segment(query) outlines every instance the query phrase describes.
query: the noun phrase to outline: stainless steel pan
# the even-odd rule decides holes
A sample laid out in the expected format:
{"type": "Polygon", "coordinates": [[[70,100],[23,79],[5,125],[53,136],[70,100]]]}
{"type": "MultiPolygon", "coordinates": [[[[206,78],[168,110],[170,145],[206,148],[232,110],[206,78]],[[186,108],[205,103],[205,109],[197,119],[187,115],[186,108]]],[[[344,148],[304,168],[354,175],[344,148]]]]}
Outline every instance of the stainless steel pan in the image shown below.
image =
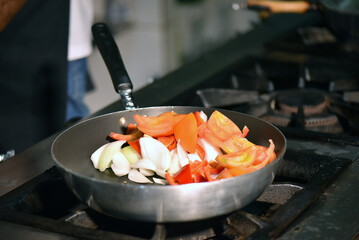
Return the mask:
{"type": "MultiPolygon", "coordinates": [[[[51,151],[54,162],[63,175],[69,187],[78,198],[96,211],[121,219],[156,222],[178,222],[204,219],[229,213],[245,206],[260,196],[273,180],[278,166],[286,150],[286,139],[278,129],[269,123],[254,117],[236,112],[221,110],[220,111],[234,121],[239,127],[248,126],[250,130],[248,139],[259,145],[269,146],[268,139],[273,139],[276,146],[275,151],[277,155],[277,159],[262,169],[245,175],[213,182],[200,183],[172,186],[168,185],[142,184],[133,183],[126,177],[116,177],[111,169],[101,173],[93,167],[90,156],[96,149],[108,142],[107,136],[112,131],[123,132],[123,121],[135,123],[133,118],[134,114],[156,116],[164,112],[173,111],[180,113],[187,113],[197,111],[203,111],[209,116],[215,109],[196,107],[162,107],[134,108],[129,104],[132,109],[111,113],[86,120],[67,129],[58,136],[53,143],[51,151]]],[[[95,35],[100,34],[103,38],[100,45],[105,41],[108,49],[113,49],[115,44],[105,25],[96,25],[95,35]]],[[[123,74],[127,75],[122,67],[124,63],[114,64],[119,67],[114,69],[107,64],[110,72],[121,70],[123,74]]],[[[116,45],[116,54],[109,58],[115,61],[122,61],[116,45]]],[[[128,85],[124,87],[127,97],[129,92],[128,85]]],[[[101,49],[102,54],[107,55],[106,50],[101,49]]],[[[114,81],[115,87],[120,85],[114,81]]]]}

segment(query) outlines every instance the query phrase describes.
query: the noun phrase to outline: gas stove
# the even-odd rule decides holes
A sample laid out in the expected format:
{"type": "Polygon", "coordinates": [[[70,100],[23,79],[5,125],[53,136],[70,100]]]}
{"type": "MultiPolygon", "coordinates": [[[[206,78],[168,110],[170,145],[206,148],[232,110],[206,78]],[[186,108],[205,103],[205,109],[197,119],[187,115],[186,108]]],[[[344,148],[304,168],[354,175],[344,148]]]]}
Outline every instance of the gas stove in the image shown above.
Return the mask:
{"type": "MultiPolygon", "coordinates": [[[[249,205],[232,213],[201,221],[161,224],[145,222],[135,222],[114,218],[97,213],[78,200],[66,186],[64,180],[51,161],[50,146],[55,136],[0,164],[0,187],[0,231],[2,235],[17,238],[24,236],[36,239],[261,239],[353,239],[359,231],[359,211],[356,207],[359,194],[357,190],[359,165],[358,102],[356,97],[359,90],[359,72],[356,67],[357,53],[355,44],[339,42],[323,25],[321,21],[300,21],[258,47],[262,51],[239,58],[212,74],[204,70],[209,66],[206,55],[202,60],[201,75],[192,71],[197,64],[190,65],[137,92],[138,101],[141,107],[147,104],[192,105],[223,108],[250,114],[271,122],[281,130],[287,139],[287,150],[273,182],[261,196],[249,205]],[[183,76],[204,79],[196,85],[183,80],[183,85],[174,88],[167,83],[171,79],[187,79],[183,76]],[[174,89],[181,89],[187,86],[182,93],[174,94],[174,89]],[[161,89],[160,96],[156,97],[156,90],[161,89]],[[174,96],[166,98],[167,93],[174,96]]],[[[97,113],[101,114],[118,110],[119,102],[97,113]]],[[[283,18],[279,16],[277,22],[283,22],[283,18]]],[[[234,44],[230,42],[230,52],[234,44]]]]}
{"type": "Polygon", "coordinates": [[[71,236],[82,239],[208,239],[234,239],[260,236],[275,237],[281,233],[284,227],[292,222],[314,202],[320,197],[324,188],[352,162],[348,158],[342,157],[329,157],[314,153],[307,149],[296,150],[292,149],[286,153],[284,164],[281,165],[275,180],[265,192],[254,202],[239,211],[226,215],[202,221],[179,223],[170,223],[160,224],[141,222],[134,222],[116,219],[95,212],[79,201],[66,186],[64,180],[56,168],[52,168],[9,194],[1,198],[0,205],[0,220],[37,228],[43,230],[71,236]]]}
{"type": "Polygon", "coordinates": [[[280,38],[266,44],[266,53],[262,56],[248,59],[245,63],[241,64],[225,78],[221,80],[226,83],[227,88],[213,88],[196,90],[200,99],[200,103],[207,107],[218,107],[246,113],[259,117],[280,127],[286,127],[318,132],[337,134],[359,135],[359,70],[356,63],[359,58],[359,46],[337,40],[326,28],[310,26],[296,29],[285,37],[280,38]],[[316,37],[318,33],[327,35],[323,38],[316,37]],[[350,48],[346,47],[351,44],[350,48]]]}

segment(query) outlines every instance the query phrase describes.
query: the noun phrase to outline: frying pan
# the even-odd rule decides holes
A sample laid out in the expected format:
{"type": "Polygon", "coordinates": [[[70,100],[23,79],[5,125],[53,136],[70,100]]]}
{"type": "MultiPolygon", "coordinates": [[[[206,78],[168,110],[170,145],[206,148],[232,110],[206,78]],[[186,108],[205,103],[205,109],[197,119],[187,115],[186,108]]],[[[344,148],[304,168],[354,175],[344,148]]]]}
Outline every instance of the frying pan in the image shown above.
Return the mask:
{"type": "Polygon", "coordinates": [[[359,1],[355,0],[304,0],[292,1],[264,0],[247,0],[247,4],[249,8],[254,8],[263,7],[269,9],[272,13],[286,12],[290,12],[303,13],[311,9],[316,9],[320,10],[323,14],[329,27],[337,37],[346,40],[359,40],[359,1]]]}
{"type": "MultiPolygon", "coordinates": [[[[218,181],[171,186],[172,185],[140,184],[132,182],[126,176],[118,177],[109,169],[104,172],[100,172],[93,167],[90,157],[93,152],[108,141],[107,136],[112,131],[123,133],[123,127],[130,122],[135,123],[133,116],[137,114],[155,116],[165,112],[172,111],[179,113],[188,113],[196,111],[203,111],[209,116],[215,109],[199,107],[190,107],[174,106],[139,108],[132,104],[125,103],[127,110],[115,112],[85,120],[63,131],[53,142],[51,152],[55,164],[63,175],[68,186],[77,197],[91,208],[101,213],[121,219],[162,223],[167,222],[179,222],[205,219],[230,213],[250,203],[260,196],[273,180],[278,166],[286,150],[286,139],[278,129],[269,123],[249,115],[231,111],[219,110],[241,127],[246,125],[251,129],[247,139],[259,145],[269,146],[268,139],[273,139],[277,156],[275,160],[263,168],[248,174],[218,181]]],[[[94,37],[97,44],[108,68],[116,90],[120,92],[125,91],[126,98],[131,101],[130,91],[132,86],[124,66],[116,44],[110,32],[105,24],[99,23],[93,26],[94,37]]]]}

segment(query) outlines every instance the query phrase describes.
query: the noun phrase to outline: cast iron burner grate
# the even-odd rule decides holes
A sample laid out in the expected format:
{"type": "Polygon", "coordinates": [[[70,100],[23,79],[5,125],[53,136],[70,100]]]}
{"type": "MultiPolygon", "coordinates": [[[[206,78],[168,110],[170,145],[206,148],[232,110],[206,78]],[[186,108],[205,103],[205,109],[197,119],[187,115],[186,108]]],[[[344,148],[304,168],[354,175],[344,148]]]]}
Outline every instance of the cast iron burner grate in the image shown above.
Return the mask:
{"type": "Polygon", "coordinates": [[[242,209],[227,215],[200,221],[177,223],[171,223],[159,224],[143,222],[134,222],[117,219],[103,215],[92,210],[77,200],[67,187],[61,175],[55,167],[48,170],[41,175],[4,196],[0,200],[0,220],[20,224],[47,231],[71,236],[82,239],[256,239],[257,237],[274,238],[278,235],[305,210],[322,195],[324,188],[352,162],[346,159],[316,155],[311,152],[288,150],[278,170],[275,180],[258,199],[242,209]]]}
{"type": "Polygon", "coordinates": [[[342,133],[343,129],[337,116],[329,110],[330,101],[328,96],[324,91],[313,89],[291,89],[287,90],[277,91],[273,97],[270,110],[265,114],[261,118],[270,122],[278,126],[291,127],[313,131],[332,133],[342,133]]]}

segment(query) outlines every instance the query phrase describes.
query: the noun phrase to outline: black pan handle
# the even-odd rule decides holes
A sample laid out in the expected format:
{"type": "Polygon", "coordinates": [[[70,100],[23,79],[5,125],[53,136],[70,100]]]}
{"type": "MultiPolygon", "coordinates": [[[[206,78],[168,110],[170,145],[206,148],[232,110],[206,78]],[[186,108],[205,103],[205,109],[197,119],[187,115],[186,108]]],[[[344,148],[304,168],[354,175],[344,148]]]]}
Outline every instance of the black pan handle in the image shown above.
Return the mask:
{"type": "Polygon", "coordinates": [[[133,98],[132,93],[133,86],[129,76],[124,65],[120,52],[112,34],[108,26],[104,23],[95,23],[92,27],[92,32],[94,39],[104,61],[109,72],[116,92],[120,94],[126,109],[133,109],[138,107],[133,98]]]}

